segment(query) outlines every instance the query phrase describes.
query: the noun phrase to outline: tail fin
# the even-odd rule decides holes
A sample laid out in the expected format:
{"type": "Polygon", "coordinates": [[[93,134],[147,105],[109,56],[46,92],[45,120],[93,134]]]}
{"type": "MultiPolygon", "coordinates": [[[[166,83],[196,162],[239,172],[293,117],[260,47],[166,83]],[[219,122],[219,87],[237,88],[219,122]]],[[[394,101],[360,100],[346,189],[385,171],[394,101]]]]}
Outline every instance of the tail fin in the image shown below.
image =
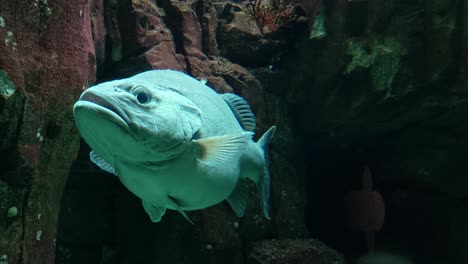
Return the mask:
{"type": "Polygon", "coordinates": [[[257,183],[257,187],[261,200],[264,215],[267,219],[271,219],[270,216],[270,204],[269,206],[270,198],[270,185],[271,187],[270,180],[269,168],[268,153],[268,145],[273,137],[276,130],[276,126],[272,126],[258,141],[257,144],[263,152],[264,160],[265,160],[264,165],[264,172],[263,176],[257,183]]]}

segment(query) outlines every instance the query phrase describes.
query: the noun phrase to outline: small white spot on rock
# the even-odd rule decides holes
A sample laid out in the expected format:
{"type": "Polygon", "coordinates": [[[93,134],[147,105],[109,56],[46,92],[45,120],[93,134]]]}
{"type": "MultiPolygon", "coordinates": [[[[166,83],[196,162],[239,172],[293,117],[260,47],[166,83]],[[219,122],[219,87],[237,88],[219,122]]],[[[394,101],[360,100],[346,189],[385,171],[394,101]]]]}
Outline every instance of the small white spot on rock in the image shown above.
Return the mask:
{"type": "Polygon", "coordinates": [[[11,43],[13,47],[13,50],[15,50],[16,44],[14,41],[13,34],[14,36],[13,32],[9,31],[7,31],[5,41],[4,39],[4,44],[7,48],[11,43]]]}
{"type": "Polygon", "coordinates": [[[83,15],[83,11],[81,9],[79,12],[79,16],[82,17],[83,15]]]}
{"type": "Polygon", "coordinates": [[[4,18],[0,16],[0,27],[5,27],[5,22],[4,18]]]}
{"type": "Polygon", "coordinates": [[[281,197],[283,200],[286,199],[287,193],[284,189],[281,193],[281,197]]]}
{"type": "Polygon", "coordinates": [[[239,223],[237,221],[233,223],[233,227],[237,229],[238,227],[239,229],[239,223]]]}
{"type": "Polygon", "coordinates": [[[18,215],[18,211],[17,207],[12,207],[8,209],[7,213],[7,217],[10,218],[16,217],[18,215]]]}
{"type": "Polygon", "coordinates": [[[42,216],[41,214],[38,214],[37,219],[40,220],[42,216]]]}
{"type": "Polygon", "coordinates": [[[39,241],[41,240],[42,232],[42,230],[38,230],[36,234],[36,240],[39,241]]]}
{"type": "Polygon", "coordinates": [[[210,244],[206,244],[205,248],[208,250],[214,249],[212,248],[214,247],[210,244]]]}
{"type": "Polygon", "coordinates": [[[40,140],[38,141],[42,142],[44,138],[40,133],[41,132],[37,132],[36,137],[40,140]]]}

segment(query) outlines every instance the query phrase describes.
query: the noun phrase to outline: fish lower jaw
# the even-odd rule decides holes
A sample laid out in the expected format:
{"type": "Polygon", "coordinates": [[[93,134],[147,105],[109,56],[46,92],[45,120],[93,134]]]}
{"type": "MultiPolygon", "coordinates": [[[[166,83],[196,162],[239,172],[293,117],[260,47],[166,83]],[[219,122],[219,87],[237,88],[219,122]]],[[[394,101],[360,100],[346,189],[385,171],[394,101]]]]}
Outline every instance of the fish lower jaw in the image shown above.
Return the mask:
{"type": "Polygon", "coordinates": [[[129,127],[126,121],[119,115],[113,111],[107,108],[95,103],[88,101],[78,101],[74,106],[74,114],[75,116],[79,116],[81,112],[90,112],[90,114],[97,115],[106,120],[110,122],[114,123],[118,126],[127,131],[129,131],[129,127]]]}

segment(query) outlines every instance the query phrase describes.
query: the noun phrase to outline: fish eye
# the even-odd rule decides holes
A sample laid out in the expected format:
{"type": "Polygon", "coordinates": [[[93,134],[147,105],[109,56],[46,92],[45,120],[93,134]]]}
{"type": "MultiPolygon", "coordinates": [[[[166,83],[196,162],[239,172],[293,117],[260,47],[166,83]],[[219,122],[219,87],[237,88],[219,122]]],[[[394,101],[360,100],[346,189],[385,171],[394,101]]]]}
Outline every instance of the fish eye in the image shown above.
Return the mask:
{"type": "Polygon", "coordinates": [[[136,93],[136,97],[137,101],[141,104],[145,104],[149,102],[149,98],[148,94],[142,91],[136,93]]]}

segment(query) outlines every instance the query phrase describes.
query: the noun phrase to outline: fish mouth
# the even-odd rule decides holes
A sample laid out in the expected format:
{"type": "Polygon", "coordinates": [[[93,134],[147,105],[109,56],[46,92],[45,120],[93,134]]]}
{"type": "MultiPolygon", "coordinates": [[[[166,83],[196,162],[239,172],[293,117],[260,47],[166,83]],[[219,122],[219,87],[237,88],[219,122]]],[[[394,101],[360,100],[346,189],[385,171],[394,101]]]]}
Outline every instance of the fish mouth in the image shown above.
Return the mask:
{"type": "Polygon", "coordinates": [[[127,130],[129,129],[128,122],[127,124],[128,115],[124,112],[122,108],[118,106],[117,102],[115,102],[112,99],[89,90],[89,91],[84,92],[75,106],[76,107],[81,104],[86,108],[91,108],[102,115],[108,120],[127,130]]]}

